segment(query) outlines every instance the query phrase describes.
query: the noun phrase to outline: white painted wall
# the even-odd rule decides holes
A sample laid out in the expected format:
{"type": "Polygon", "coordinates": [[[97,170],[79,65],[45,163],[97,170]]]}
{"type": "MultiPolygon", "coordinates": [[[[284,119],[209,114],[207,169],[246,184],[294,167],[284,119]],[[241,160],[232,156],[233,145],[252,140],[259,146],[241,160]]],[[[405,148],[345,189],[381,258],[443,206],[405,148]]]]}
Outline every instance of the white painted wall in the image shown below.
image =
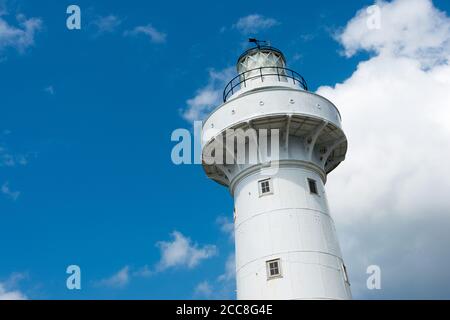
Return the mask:
{"type": "MultiPolygon", "coordinates": [[[[209,151],[231,129],[242,128],[277,129],[280,133],[280,149],[276,158],[271,154],[269,158],[263,144],[258,144],[258,163],[234,164],[208,163],[209,157],[208,152],[203,153],[203,164],[206,174],[212,179],[228,187],[235,200],[235,218],[237,293],[238,299],[351,299],[350,285],[346,280],[342,258],[333,221],[330,215],[324,185],[328,173],[346,157],[347,141],[341,126],[341,119],[338,109],[328,100],[314,93],[303,90],[291,81],[279,81],[277,77],[266,76],[263,80],[256,78],[236,92],[224,103],[216,108],[203,123],[202,143],[203,151],[209,151]],[[281,258],[282,277],[267,280],[266,261],[281,258]],[[271,177],[273,194],[260,196],[258,180],[271,177]],[[307,178],[316,180],[319,195],[310,194],[307,178]]],[[[266,66],[261,62],[255,65],[266,66]]],[[[237,153],[234,149],[227,152],[237,153]]]]}
{"type": "Polygon", "coordinates": [[[320,176],[311,170],[294,167],[290,168],[282,167],[275,176],[265,176],[263,170],[245,178],[238,183],[235,189],[235,222],[237,285],[238,299],[350,299],[351,295],[348,283],[344,279],[343,262],[333,221],[330,215],[325,190],[320,176]],[[266,261],[281,258],[282,270],[282,278],[267,280],[266,261]],[[259,195],[258,181],[268,177],[272,178],[273,194],[263,196],[259,195]],[[307,182],[307,177],[316,180],[319,193],[318,195],[311,194],[307,182]]]}

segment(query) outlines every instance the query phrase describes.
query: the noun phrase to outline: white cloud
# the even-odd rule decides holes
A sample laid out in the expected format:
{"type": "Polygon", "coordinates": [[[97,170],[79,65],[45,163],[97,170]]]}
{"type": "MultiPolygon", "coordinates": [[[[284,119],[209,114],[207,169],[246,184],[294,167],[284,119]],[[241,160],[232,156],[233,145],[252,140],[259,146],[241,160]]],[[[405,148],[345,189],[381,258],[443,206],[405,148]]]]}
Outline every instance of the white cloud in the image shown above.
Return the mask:
{"type": "MultiPolygon", "coordinates": [[[[4,130],[0,135],[0,169],[12,168],[20,166],[24,166],[28,164],[28,161],[30,154],[22,154],[11,152],[4,142],[3,144],[3,138],[11,134],[11,130],[4,130]]],[[[9,181],[5,181],[0,186],[0,195],[3,195],[15,201],[17,200],[20,195],[20,192],[11,189],[9,181]]]]}
{"type": "Polygon", "coordinates": [[[236,271],[235,254],[233,253],[228,256],[228,257],[225,264],[225,269],[224,273],[219,276],[218,279],[221,282],[234,282],[236,273],[236,271]]]}
{"type": "Polygon", "coordinates": [[[7,290],[1,282],[0,284],[0,300],[26,300],[27,298],[23,293],[17,290],[7,290]]]}
{"type": "Polygon", "coordinates": [[[182,113],[183,118],[190,122],[202,120],[209,114],[209,112],[222,103],[222,96],[223,90],[227,82],[231,80],[235,75],[235,71],[234,67],[230,67],[217,71],[213,69],[209,70],[209,79],[207,85],[197,90],[196,95],[187,101],[187,107],[182,113]]]}
{"type": "Polygon", "coordinates": [[[110,277],[99,281],[97,284],[101,286],[112,287],[123,287],[127,285],[129,283],[130,279],[130,269],[127,265],[120,270],[116,273],[110,277]]]}
{"type": "Polygon", "coordinates": [[[16,49],[20,52],[24,51],[30,46],[34,45],[34,40],[36,32],[42,28],[42,20],[38,18],[32,18],[28,19],[22,14],[16,15],[17,25],[13,25],[7,22],[4,17],[0,16],[0,51],[6,48],[11,47],[16,49]]]}
{"type": "Polygon", "coordinates": [[[171,235],[173,239],[172,241],[161,241],[157,243],[157,247],[161,250],[161,258],[157,266],[157,271],[162,271],[169,268],[178,267],[183,267],[194,268],[203,260],[213,257],[217,254],[217,249],[215,245],[207,245],[200,247],[190,239],[177,231],[174,231],[171,235]]]}
{"type": "Polygon", "coordinates": [[[22,165],[23,166],[27,164],[28,162],[28,156],[20,154],[13,154],[8,151],[5,147],[0,147],[0,167],[14,167],[18,165],[22,165]]]}
{"type": "Polygon", "coordinates": [[[315,39],[316,35],[315,34],[305,33],[303,34],[301,34],[300,37],[301,41],[305,42],[309,42],[315,39]]]}
{"type": "Polygon", "coordinates": [[[147,24],[149,25],[135,27],[133,30],[129,31],[125,31],[124,35],[127,36],[136,36],[141,34],[146,36],[150,38],[151,42],[161,44],[159,43],[164,43],[166,42],[167,34],[163,32],[159,31],[150,24],[147,24]]]}
{"type": "Polygon", "coordinates": [[[230,219],[227,217],[223,216],[219,216],[218,218],[217,216],[216,222],[219,226],[221,231],[226,234],[232,239],[234,238],[234,222],[230,219]]]}
{"type": "Polygon", "coordinates": [[[8,197],[14,201],[16,201],[20,195],[20,192],[18,191],[13,191],[10,189],[9,182],[4,182],[0,189],[1,193],[8,197]]]}
{"type": "Polygon", "coordinates": [[[142,277],[147,278],[151,276],[156,272],[152,270],[151,270],[149,266],[147,265],[145,265],[132,273],[132,275],[138,277],[142,277]]]}
{"type": "Polygon", "coordinates": [[[210,299],[236,299],[235,266],[235,256],[233,252],[228,257],[225,263],[225,268],[224,272],[220,275],[213,281],[208,281],[206,280],[201,282],[195,287],[194,292],[194,296],[199,297],[210,299]]]}
{"type": "Polygon", "coordinates": [[[29,153],[25,154],[18,153],[11,151],[3,140],[7,136],[11,134],[11,130],[4,130],[0,135],[0,167],[10,167],[23,166],[27,165],[29,160],[30,156],[36,156],[36,154],[29,153]]]}
{"type": "Polygon", "coordinates": [[[186,267],[191,269],[199,265],[201,261],[211,258],[217,254],[217,248],[213,245],[208,245],[200,246],[192,241],[190,238],[186,237],[178,231],[174,231],[171,235],[173,239],[170,241],[163,241],[157,242],[156,246],[160,249],[161,253],[160,260],[152,270],[148,265],[138,268],[131,268],[127,265],[110,277],[96,282],[95,285],[109,287],[124,287],[130,282],[133,277],[146,278],[150,277],[169,268],[186,267]]]}
{"type": "Polygon", "coordinates": [[[122,22],[121,20],[118,16],[110,14],[110,15],[105,16],[101,16],[94,20],[93,24],[95,25],[97,29],[99,34],[105,33],[109,33],[113,32],[120,26],[122,22]]]}
{"type": "Polygon", "coordinates": [[[450,24],[449,19],[445,14],[434,7],[430,0],[398,0],[391,2],[379,1],[375,2],[379,9],[379,29],[369,29],[371,14],[364,9],[360,10],[356,15],[347,25],[344,32],[340,33],[337,37],[344,47],[346,56],[351,56],[361,50],[374,52],[383,55],[389,54],[398,57],[402,56],[416,59],[426,66],[449,58],[450,44],[450,24]]]}
{"type": "Polygon", "coordinates": [[[259,14],[251,14],[240,18],[232,27],[244,34],[255,34],[273,27],[280,24],[277,20],[273,18],[265,17],[259,14]]]}
{"type": "Polygon", "coordinates": [[[211,298],[211,297],[213,294],[213,288],[209,282],[207,281],[203,281],[197,285],[194,291],[194,295],[207,298],[211,298]]]}
{"type": "Polygon", "coordinates": [[[333,101],[341,111],[344,129],[349,140],[348,158],[330,176],[327,185],[331,209],[341,236],[344,257],[347,261],[355,297],[412,298],[427,298],[450,297],[448,268],[450,264],[450,251],[438,249],[444,244],[450,242],[450,199],[448,195],[450,188],[450,77],[449,59],[450,55],[450,20],[427,0],[397,0],[389,3],[382,1],[376,2],[381,11],[381,30],[367,28],[365,10],[361,10],[349,23],[338,37],[348,57],[361,50],[374,52],[374,57],[360,63],[350,78],[335,86],[319,88],[317,92],[333,101]],[[371,264],[380,265],[382,272],[382,290],[369,292],[365,287],[366,267],[371,264]]]}
{"type": "Polygon", "coordinates": [[[20,281],[27,278],[29,276],[25,273],[22,273],[16,272],[12,274],[3,282],[0,282],[0,300],[24,300],[28,299],[26,295],[22,292],[19,290],[15,289],[20,281]]]}

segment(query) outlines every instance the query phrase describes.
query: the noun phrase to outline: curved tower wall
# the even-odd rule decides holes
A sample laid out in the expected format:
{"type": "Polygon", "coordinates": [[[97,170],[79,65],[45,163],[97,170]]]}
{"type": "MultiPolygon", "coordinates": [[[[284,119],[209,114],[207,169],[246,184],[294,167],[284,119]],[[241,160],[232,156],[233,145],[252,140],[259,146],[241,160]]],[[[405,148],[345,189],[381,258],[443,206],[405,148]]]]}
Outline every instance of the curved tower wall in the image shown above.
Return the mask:
{"type": "Polygon", "coordinates": [[[349,281],[337,238],[335,227],[330,212],[325,189],[327,175],[344,160],[347,149],[347,141],[341,126],[341,119],[338,109],[328,100],[316,94],[307,91],[294,78],[282,77],[287,72],[283,69],[279,75],[274,76],[268,66],[278,71],[285,65],[284,56],[277,50],[260,52],[256,47],[241,56],[238,61],[239,81],[245,79],[243,73],[253,75],[255,66],[262,65],[268,73],[254,77],[251,86],[243,85],[235,92],[204,121],[202,142],[203,148],[204,170],[210,178],[229,188],[235,203],[234,213],[236,252],[237,299],[351,299],[349,281]],[[239,162],[237,155],[240,149],[250,153],[253,145],[256,154],[252,159],[245,157],[245,162],[239,162]],[[223,161],[211,162],[212,155],[217,156],[219,148],[223,154],[223,161]],[[216,142],[232,139],[233,143],[220,145],[216,142]],[[256,133],[253,140],[246,136],[250,130],[256,133]],[[270,132],[269,136],[263,139],[260,132],[270,132]],[[234,162],[227,161],[226,154],[233,156],[234,162]],[[271,149],[277,145],[276,152],[271,149]]]}

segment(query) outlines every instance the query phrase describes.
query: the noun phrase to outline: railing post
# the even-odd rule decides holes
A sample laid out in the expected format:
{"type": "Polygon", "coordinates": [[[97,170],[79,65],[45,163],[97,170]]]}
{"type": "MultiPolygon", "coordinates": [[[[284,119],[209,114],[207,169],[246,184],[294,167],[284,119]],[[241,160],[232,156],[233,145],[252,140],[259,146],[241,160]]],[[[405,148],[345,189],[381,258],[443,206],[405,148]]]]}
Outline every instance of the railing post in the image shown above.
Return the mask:
{"type": "Polygon", "coordinates": [[[279,68],[280,67],[276,67],[278,79],[279,83],[281,80],[280,79],[279,68]]]}
{"type": "Polygon", "coordinates": [[[262,67],[259,68],[260,70],[261,81],[264,82],[263,77],[262,71],[262,67]]]}
{"type": "Polygon", "coordinates": [[[228,93],[228,89],[227,89],[229,84],[228,83],[224,90],[223,97],[224,102],[226,102],[227,97],[228,93]]]}

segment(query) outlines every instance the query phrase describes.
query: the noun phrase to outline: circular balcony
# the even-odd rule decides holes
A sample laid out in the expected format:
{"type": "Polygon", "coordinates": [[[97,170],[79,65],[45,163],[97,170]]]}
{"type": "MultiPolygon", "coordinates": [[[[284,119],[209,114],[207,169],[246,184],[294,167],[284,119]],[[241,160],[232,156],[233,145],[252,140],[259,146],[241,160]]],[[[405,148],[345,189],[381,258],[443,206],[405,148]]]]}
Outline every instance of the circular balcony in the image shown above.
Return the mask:
{"type": "Polygon", "coordinates": [[[246,72],[241,73],[232,79],[226,86],[223,92],[223,102],[226,102],[228,98],[238,91],[243,88],[247,88],[254,80],[263,82],[268,80],[271,82],[289,83],[299,87],[306,91],[308,91],[306,80],[298,73],[290,69],[282,67],[272,66],[267,66],[265,67],[261,67],[245,71],[246,72]]]}

